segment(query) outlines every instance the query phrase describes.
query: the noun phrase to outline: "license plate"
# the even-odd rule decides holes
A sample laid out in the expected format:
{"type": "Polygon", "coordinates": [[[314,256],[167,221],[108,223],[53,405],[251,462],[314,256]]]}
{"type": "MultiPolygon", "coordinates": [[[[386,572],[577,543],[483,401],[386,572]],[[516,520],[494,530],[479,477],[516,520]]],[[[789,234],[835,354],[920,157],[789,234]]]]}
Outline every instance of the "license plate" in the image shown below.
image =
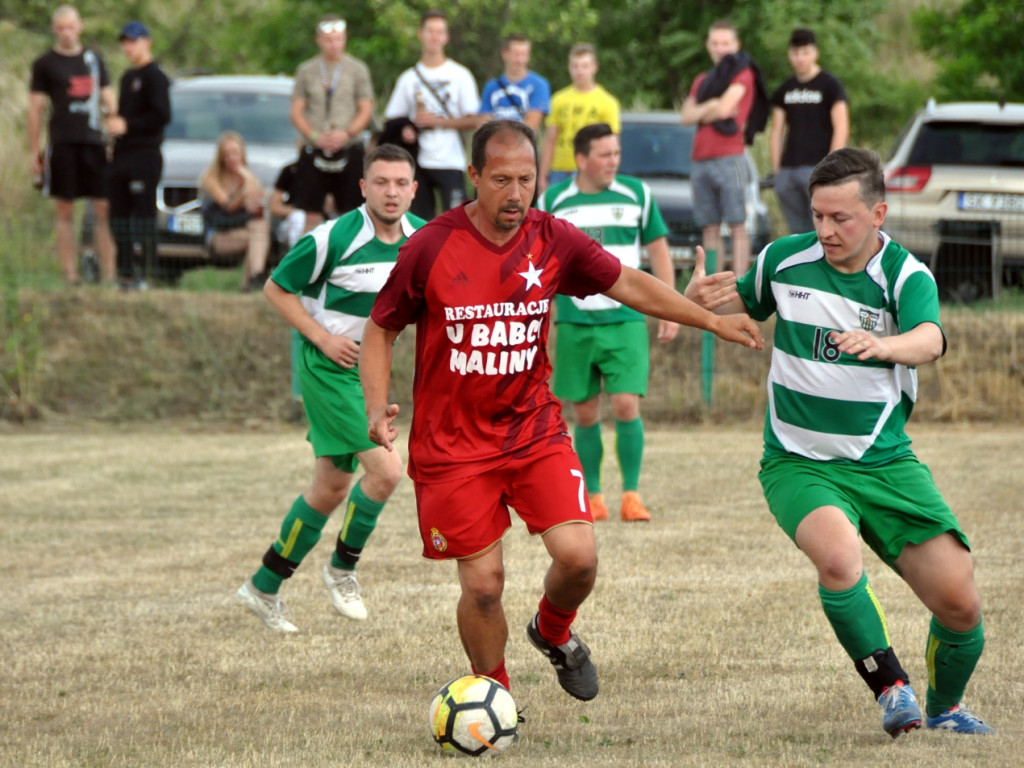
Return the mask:
{"type": "Polygon", "coordinates": [[[204,230],[203,223],[203,218],[201,214],[182,214],[170,216],[168,220],[168,230],[177,234],[198,235],[202,235],[204,230]]]}
{"type": "Polygon", "coordinates": [[[1024,213],[1024,195],[1018,194],[960,192],[958,198],[958,209],[965,211],[998,212],[1011,213],[1024,213]]]}

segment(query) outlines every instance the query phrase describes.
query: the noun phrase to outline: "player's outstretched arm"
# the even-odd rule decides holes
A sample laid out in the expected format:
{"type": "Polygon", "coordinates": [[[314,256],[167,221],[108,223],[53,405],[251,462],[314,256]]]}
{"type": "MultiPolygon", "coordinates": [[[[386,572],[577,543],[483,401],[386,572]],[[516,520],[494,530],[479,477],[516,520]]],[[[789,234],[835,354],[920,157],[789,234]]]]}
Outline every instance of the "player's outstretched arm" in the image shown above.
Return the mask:
{"type": "Polygon", "coordinates": [[[706,271],[706,256],[703,247],[697,245],[695,267],[684,293],[686,297],[700,306],[717,314],[733,314],[745,312],[745,307],[736,290],[737,279],[733,271],[724,271],[708,275],[706,271]]]}
{"type": "Polygon", "coordinates": [[[620,277],[604,294],[645,314],[713,332],[725,340],[736,342],[755,349],[763,349],[763,338],[756,323],[744,313],[722,316],[711,313],[647,273],[623,265],[620,277]]]}
{"type": "Polygon", "coordinates": [[[399,412],[399,405],[387,402],[394,343],[398,335],[397,331],[382,328],[369,318],[364,328],[360,349],[359,366],[360,380],[363,391],[368,424],[368,435],[371,440],[389,450],[394,450],[393,441],[397,438],[398,430],[392,425],[399,412]]]}

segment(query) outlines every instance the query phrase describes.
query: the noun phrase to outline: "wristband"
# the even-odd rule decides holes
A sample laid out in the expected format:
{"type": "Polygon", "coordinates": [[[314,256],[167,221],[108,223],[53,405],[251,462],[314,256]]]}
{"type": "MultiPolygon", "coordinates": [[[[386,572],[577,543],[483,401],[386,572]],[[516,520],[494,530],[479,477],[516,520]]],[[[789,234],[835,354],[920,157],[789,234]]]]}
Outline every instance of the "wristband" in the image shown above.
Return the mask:
{"type": "Polygon", "coordinates": [[[314,130],[309,134],[308,139],[311,143],[315,143],[320,134],[319,131],[314,130]]]}

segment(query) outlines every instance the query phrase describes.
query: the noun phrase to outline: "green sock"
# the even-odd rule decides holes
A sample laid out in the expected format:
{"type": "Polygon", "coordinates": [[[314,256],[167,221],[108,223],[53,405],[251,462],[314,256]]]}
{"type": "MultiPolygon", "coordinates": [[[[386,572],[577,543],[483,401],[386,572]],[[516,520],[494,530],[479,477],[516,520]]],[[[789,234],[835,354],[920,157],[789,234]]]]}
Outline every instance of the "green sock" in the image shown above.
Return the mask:
{"type": "Polygon", "coordinates": [[[362,492],[360,479],[351,491],[346,509],[345,517],[338,537],[336,549],[330,561],[333,567],[345,570],[355,570],[359,558],[362,550],[376,526],[378,518],[387,501],[373,501],[362,492]]]}
{"type": "Polygon", "coordinates": [[[883,611],[868,583],[865,572],[858,583],[849,589],[838,592],[830,591],[819,585],[819,594],[824,611],[841,645],[855,662],[866,658],[876,652],[890,647],[889,635],[883,611]]]}
{"type": "Polygon", "coordinates": [[[252,577],[253,585],[260,591],[271,594],[277,594],[284,579],[289,577],[294,570],[318,542],[328,517],[311,508],[300,494],[282,523],[280,535],[271,548],[276,557],[269,551],[264,557],[264,563],[252,577]],[[274,568],[268,567],[268,563],[274,568]]]}
{"type": "Polygon", "coordinates": [[[574,436],[575,448],[580,460],[584,475],[585,486],[588,494],[596,494],[601,492],[601,484],[600,480],[603,457],[603,445],[601,433],[601,424],[598,422],[588,427],[575,425],[574,436]]]}
{"type": "Polygon", "coordinates": [[[623,479],[623,491],[638,491],[644,443],[644,429],[642,419],[638,417],[631,421],[616,421],[616,450],[623,479]]]}
{"type": "Polygon", "coordinates": [[[982,622],[968,632],[957,632],[944,626],[933,616],[931,620],[926,652],[926,658],[929,677],[926,705],[927,716],[934,717],[960,703],[968,681],[972,674],[984,648],[984,634],[982,622]]]}

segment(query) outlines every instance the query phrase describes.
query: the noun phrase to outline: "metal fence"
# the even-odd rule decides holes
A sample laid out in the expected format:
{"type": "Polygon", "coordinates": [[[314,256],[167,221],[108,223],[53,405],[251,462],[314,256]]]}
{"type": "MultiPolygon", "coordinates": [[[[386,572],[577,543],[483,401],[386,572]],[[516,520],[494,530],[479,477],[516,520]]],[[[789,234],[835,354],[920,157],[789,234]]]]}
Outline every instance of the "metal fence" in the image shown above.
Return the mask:
{"type": "Polygon", "coordinates": [[[1005,288],[1021,287],[1024,282],[1024,212],[1017,218],[963,218],[907,221],[891,215],[887,218],[884,229],[895,239],[910,250],[930,268],[938,283],[941,302],[969,303],[984,299],[997,299],[1005,288]]]}

